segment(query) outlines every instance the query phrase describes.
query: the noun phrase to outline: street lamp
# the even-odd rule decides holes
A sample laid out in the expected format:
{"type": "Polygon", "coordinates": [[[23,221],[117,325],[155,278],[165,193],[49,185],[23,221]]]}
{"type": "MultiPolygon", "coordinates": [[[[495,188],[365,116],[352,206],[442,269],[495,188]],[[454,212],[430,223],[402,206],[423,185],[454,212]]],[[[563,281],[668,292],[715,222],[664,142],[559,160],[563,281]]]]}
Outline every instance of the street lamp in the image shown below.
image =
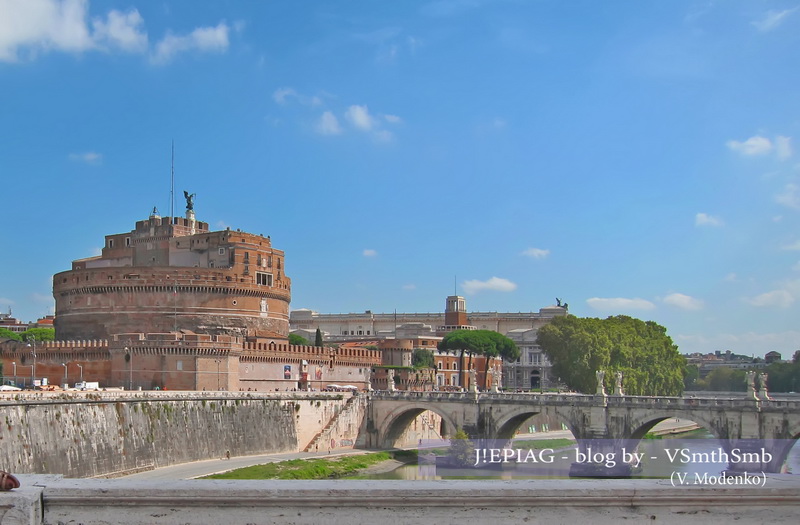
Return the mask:
{"type": "Polygon", "coordinates": [[[83,383],[83,367],[81,364],[77,364],[80,370],[80,382],[83,383]]]}
{"type": "Polygon", "coordinates": [[[62,363],[62,367],[63,366],[65,371],[64,376],[63,384],[66,385],[68,384],[68,374],[67,365],[64,363],[62,363]]]}
{"type": "MultiPolygon", "coordinates": [[[[33,359],[32,372],[32,381],[31,385],[35,387],[36,367],[36,347],[35,345],[36,341],[35,336],[31,335],[30,338],[32,342],[32,355],[33,359]]],[[[30,344],[27,346],[31,346],[30,344]]]]}

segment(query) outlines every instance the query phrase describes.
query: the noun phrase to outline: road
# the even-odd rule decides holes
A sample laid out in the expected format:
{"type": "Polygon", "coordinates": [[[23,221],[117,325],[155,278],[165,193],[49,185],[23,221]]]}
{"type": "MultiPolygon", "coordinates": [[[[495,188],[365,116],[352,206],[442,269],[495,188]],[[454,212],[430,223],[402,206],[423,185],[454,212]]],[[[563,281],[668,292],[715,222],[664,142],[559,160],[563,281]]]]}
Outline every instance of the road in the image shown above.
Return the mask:
{"type": "MultiPolygon", "coordinates": [[[[363,454],[376,452],[372,450],[358,450],[345,449],[329,453],[288,452],[282,453],[233,457],[229,460],[224,458],[173,465],[124,476],[127,479],[169,480],[190,479],[249,466],[305,458],[316,458],[363,454]]],[[[674,433],[695,429],[696,425],[689,421],[679,421],[671,419],[661,422],[653,430],[662,433],[674,433]]],[[[555,439],[562,438],[573,439],[572,433],[567,430],[554,431],[532,434],[518,434],[515,438],[534,439],[555,439]]]]}

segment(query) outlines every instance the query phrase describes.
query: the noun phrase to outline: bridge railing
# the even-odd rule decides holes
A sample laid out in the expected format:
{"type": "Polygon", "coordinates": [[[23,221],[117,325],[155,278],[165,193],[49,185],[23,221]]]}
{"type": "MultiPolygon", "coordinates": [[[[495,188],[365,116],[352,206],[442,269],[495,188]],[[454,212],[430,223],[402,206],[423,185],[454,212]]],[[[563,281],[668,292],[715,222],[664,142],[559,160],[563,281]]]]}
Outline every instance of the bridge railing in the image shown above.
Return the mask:
{"type": "Polygon", "coordinates": [[[745,397],[744,393],[738,396],[696,396],[682,397],[660,396],[604,396],[568,393],[525,393],[449,392],[387,391],[377,390],[369,393],[372,398],[378,400],[428,401],[432,402],[443,401],[455,402],[459,401],[480,402],[527,403],[525,404],[586,406],[602,404],[617,407],[647,407],[665,409],[705,409],[713,407],[721,407],[751,410],[756,407],[778,409],[800,409],[800,400],[761,400],[745,397]]]}

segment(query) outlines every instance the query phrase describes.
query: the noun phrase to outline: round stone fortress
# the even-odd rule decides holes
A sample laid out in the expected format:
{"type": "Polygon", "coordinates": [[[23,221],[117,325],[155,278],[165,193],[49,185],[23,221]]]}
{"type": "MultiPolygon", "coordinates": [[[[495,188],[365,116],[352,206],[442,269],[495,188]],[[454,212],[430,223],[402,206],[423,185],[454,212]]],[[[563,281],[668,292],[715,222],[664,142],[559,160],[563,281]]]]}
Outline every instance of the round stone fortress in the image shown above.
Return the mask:
{"type": "Polygon", "coordinates": [[[56,311],[55,327],[57,339],[106,339],[113,334],[147,332],[151,333],[184,330],[200,333],[283,339],[288,338],[291,280],[284,274],[284,252],[272,248],[271,238],[228,229],[210,233],[207,223],[196,221],[192,210],[187,211],[186,217],[160,217],[155,210],[147,220],[137,222],[135,229],[127,233],[108,235],[100,256],[73,261],[71,270],[55,274],[53,282],[56,311]]]}

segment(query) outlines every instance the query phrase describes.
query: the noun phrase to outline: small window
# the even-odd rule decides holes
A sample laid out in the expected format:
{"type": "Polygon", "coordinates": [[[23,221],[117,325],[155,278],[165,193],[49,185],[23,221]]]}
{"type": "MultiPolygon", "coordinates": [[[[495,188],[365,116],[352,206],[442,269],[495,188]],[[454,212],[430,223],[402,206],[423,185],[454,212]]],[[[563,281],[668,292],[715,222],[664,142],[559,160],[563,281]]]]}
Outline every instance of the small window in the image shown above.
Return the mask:
{"type": "Polygon", "coordinates": [[[272,274],[261,272],[256,272],[256,283],[259,285],[269,286],[273,286],[273,278],[272,274]]]}
{"type": "Polygon", "coordinates": [[[218,250],[218,254],[220,255],[224,255],[225,253],[225,248],[219,248],[218,250]]]}
{"type": "Polygon", "coordinates": [[[130,247],[131,243],[131,241],[130,237],[126,237],[125,240],[125,245],[126,247],[130,247]]]}
{"type": "Polygon", "coordinates": [[[183,369],[183,362],[180,360],[179,359],[176,363],[176,367],[178,371],[182,371],[183,369]]]}
{"type": "Polygon", "coordinates": [[[113,239],[109,239],[108,242],[108,246],[109,248],[113,248],[114,243],[113,239]]]}

